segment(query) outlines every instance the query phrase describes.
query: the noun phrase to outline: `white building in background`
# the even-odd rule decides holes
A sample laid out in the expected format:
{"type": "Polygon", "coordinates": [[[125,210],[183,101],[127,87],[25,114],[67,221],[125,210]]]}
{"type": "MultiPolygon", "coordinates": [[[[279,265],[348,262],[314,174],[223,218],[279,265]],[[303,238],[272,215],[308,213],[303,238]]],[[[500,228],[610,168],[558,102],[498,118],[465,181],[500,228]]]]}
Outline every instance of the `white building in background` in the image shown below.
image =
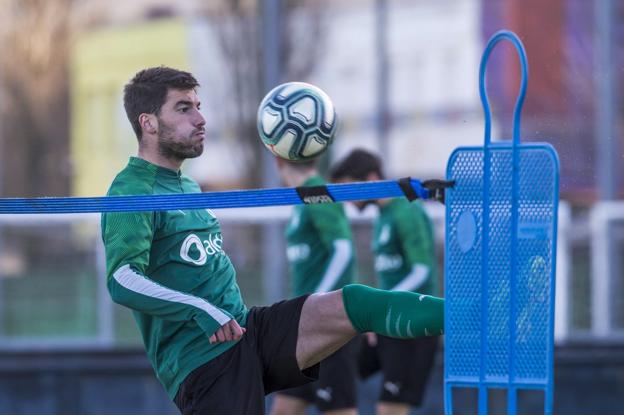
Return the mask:
{"type": "MultiPolygon", "coordinates": [[[[444,174],[447,159],[453,149],[461,145],[471,145],[482,143],[483,124],[478,91],[478,69],[482,46],[480,35],[480,0],[436,1],[388,1],[387,43],[389,88],[388,98],[392,118],[386,150],[389,175],[439,176],[444,174]]],[[[376,64],[374,7],[337,7],[327,14],[330,30],[327,41],[328,57],[324,60],[313,80],[323,86],[333,98],[343,123],[341,133],[334,146],[335,155],[340,156],[355,145],[375,149],[380,145],[374,125],[376,118],[376,64]]]]}

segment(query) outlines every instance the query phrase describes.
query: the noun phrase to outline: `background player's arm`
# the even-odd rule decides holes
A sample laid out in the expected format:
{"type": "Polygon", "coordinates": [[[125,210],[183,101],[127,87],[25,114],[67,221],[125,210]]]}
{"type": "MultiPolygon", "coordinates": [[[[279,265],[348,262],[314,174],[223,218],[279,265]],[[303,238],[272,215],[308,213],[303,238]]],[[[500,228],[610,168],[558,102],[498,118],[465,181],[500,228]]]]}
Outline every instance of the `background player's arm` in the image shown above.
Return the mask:
{"type": "Polygon", "coordinates": [[[315,205],[311,210],[312,218],[324,244],[330,253],[330,257],[320,282],[314,291],[318,293],[331,291],[337,288],[337,284],[348,269],[352,261],[354,256],[351,232],[343,212],[340,206],[320,205],[315,205]]]}
{"type": "Polygon", "coordinates": [[[411,266],[410,273],[405,276],[400,282],[390,289],[392,291],[417,291],[423,284],[429,276],[430,270],[430,266],[420,263],[416,263],[411,266]]]}
{"type": "Polygon", "coordinates": [[[419,211],[414,215],[414,210],[409,209],[404,211],[410,215],[404,214],[397,217],[398,224],[397,229],[401,241],[404,258],[407,264],[410,264],[410,271],[401,281],[390,289],[394,291],[417,291],[427,280],[431,271],[432,262],[436,259],[427,254],[433,251],[433,241],[430,235],[429,223],[423,210],[419,211]]]}
{"type": "Polygon", "coordinates": [[[327,292],[335,289],[337,283],[348,267],[353,257],[353,252],[351,240],[347,239],[336,239],[332,241],[330,250],[331,256],[321,281],[315,290],[315,292],[327,292]]]}
{"type": "MultiPolygon", "coordinates": [[[[107,285],[113,301],[136,311],[172,321],[185,321],[194,320],[208,336],[212,336],[233,319],[231,315],[201,298],[165,287],[148,278],[144,273],[149,262],[150,248],[153,235],[153,226],[154,214],[150,212],[139,213],[111,213],[103,215],[103,237],[106,253],[108,274],[107,285]]],[[[223,330],[228,334],[232,330],[223,330]]]]}

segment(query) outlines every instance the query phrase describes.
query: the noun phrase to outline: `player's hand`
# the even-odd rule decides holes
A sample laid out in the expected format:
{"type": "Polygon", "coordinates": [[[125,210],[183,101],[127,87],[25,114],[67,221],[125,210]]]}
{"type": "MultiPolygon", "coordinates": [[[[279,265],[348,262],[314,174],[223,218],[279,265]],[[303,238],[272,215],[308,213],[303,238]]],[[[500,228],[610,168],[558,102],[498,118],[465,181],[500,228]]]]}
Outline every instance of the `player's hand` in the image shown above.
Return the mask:
{"type": "Polygon", "coordinates": [[[228,341],[236,341],[240,339],[246,331],[246,329],[241,327],[240,326],[235,319],[231,319],[217,330],[211,337],[210,335],[209,342],[212,344],[216,343],[220,343],[228,341]]]}
{"type": "Polygon", "coordinates": [[[377,334],[372,332],[367,332],[365,334],[367,338],[367,342],[369,346],[374,347],[376,346],[378,341],[377,336],[377,334]]]}

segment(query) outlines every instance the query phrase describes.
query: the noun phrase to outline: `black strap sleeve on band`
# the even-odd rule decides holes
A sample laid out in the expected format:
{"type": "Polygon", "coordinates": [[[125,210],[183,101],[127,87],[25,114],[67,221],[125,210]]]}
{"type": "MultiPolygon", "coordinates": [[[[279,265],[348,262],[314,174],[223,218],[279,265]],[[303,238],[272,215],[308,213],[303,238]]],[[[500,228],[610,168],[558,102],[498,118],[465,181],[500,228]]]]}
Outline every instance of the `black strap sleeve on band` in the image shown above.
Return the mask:
{"type": "Polygon", "coordinates": [[[303,203],[307,204],[330,203],[335,201],[328,191],[327,187],[324,185],[319,186],[306,186],[296,187],[296,190],[303,203]]]}
{"type": "Polygon", "coordinates": [[[405,196],[410,202],[419,198],[419,197],[411,185],[411,179],[410,177],[406,177],[398,180],[398,182],[399,186],[405,195],[405,196]]]}
{"type": "Polygon", "coordinates": [[[454,180],[449,181],[445,180],[431,179],[433,180],[427,180],[422,183],[423,187],[429,190],[431,194],[431,198],[443,204],[445,203],[445,190],[448,188],[453,188],[455,184],[454,180]]]}

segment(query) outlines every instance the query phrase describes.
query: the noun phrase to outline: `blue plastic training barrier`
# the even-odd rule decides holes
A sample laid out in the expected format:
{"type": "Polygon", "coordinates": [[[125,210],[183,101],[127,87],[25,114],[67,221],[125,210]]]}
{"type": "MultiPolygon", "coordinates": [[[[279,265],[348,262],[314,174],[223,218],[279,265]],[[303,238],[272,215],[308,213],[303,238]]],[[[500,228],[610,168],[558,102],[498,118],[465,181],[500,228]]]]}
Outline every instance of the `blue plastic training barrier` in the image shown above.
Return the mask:
{"type": "Polygon", "coordinates": [[[157,211],[211,208],[210,209],[292,205],[308,203],[342,202],[346,201],[379,199],[414,195],[420,199],[440,198],[448,184],[436,180],[421,182],[414,179],[406,179],[342,184],[329,184],[325,186],[314,187],[259,189],[186,194],[130,196],[90,197],[32,198],[0,198],[0,214],[75,213],[147,211],[157,211]]]}
{"type": "Polygon", "coordinates": [[[523,44],[513,32],[500,31],[491,38],[482,57],[480,69],[480,94],[485,116],[485,140],[483,147],[458,148],[450,157],[447,168],[447,178],[455,181],[455,187],[446,191],[445,320],[445,414],[453,414],[453,392],[457,387],[478,389],[478,414],[488,414],[488,394],[490,389],[505,389],[507,394],[507,415],[517,414],[518,389],[539,390],[544,392],[544,414],[552,414],[555,274],[559,173],[558,157],[553,147],[544,143],[520,144],[520,117],[527,84],[527,63],[523,44]],[[519,54],[522,71],[521,85],[514,112],[512,141],[491,142],[491,113],[485,89],[485,69],[493,47],[502,40],[511,41],[519,54]]]}

